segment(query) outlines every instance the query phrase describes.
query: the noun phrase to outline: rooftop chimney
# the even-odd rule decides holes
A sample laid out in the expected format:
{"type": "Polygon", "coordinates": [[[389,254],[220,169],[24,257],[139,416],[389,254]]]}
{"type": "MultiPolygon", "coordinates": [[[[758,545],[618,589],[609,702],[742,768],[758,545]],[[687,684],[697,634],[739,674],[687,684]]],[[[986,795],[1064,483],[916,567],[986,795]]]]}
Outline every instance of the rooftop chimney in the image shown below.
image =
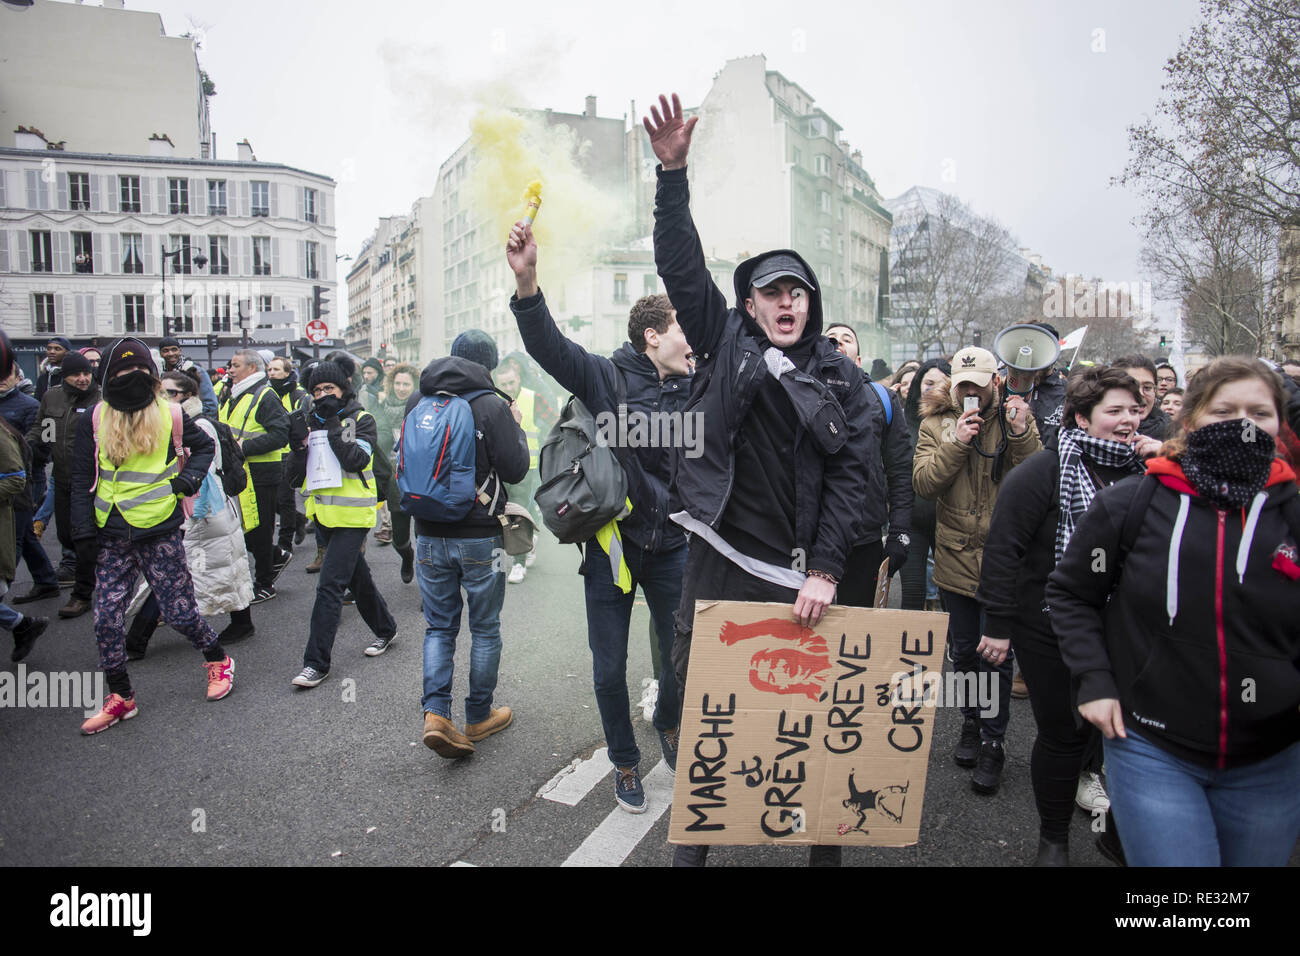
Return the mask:
{"type": "Polygon", "coordinates": [[[19,125],[14,131],[14,146],[19,149],[38,150],[48,149],[46,137],[37,129],[19,125]]]}
{"type": "Polygon", "coordinates": [[[596,118],[597,102],[597,96],[590,95],[585,98],[585,102],[584,117],[596,118]]]}
{"type": "Polygon", "coordinates": [[[243,162],[257,162],[256,157],[250,143],[245,139],[237,143],[238,157],[238,161],[243,162]]]}

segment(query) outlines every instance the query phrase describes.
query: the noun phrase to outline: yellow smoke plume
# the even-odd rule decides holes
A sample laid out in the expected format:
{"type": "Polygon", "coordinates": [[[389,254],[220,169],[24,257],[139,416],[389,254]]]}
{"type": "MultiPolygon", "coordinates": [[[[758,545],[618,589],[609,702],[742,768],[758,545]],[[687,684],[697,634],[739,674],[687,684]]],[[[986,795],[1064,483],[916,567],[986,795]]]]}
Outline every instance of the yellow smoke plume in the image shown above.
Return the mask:
{"type": "Polygon", "coordinates": [[[525,216],[529,195],[536,185],[538,195],[544,185],[547,214],[532,225],[539,248],[539,275],[557,284],[574,273],[593,264],[604,244],[621,239],[626,213],[619,198],[602,192],[584,173],[580,164],[590,145],[578,141],[570,127],[546,124],[542,118],[503,110],[483,109],[471,121],[471,140],[475,157],[470,186],[475,208],[488,216],[487,228],[499,239],[503,257],[505,240],[513,224],[525,216]]]}

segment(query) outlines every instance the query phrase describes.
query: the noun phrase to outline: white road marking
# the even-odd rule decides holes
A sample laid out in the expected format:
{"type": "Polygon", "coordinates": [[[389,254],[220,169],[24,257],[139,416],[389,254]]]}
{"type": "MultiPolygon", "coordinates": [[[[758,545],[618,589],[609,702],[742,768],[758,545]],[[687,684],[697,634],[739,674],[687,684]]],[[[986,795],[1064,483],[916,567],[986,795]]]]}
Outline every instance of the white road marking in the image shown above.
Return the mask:
{"type": "Polygon", "coordinates": [[[562,864],[566,867],[583,866],[619,866],[653,827],[672,802],[673,776],[662,759],[643,780],[648,809],[643,814],[632,814],[617,806],[605,819],[562,864]]]}
{"type": "Polygon", "coordinates": [[[613,769],[608,757],[607,748],[599,748],[588,760],[576,760],[558,773],[539,790],[537,795],[549,800],[571,806],[575,806],[613,769]]]}
{"type": "Polygon", "coordinates": [[[452,867],[476,867],[477,865],[463,861],[457,861],[449,865],[452,867]]]}

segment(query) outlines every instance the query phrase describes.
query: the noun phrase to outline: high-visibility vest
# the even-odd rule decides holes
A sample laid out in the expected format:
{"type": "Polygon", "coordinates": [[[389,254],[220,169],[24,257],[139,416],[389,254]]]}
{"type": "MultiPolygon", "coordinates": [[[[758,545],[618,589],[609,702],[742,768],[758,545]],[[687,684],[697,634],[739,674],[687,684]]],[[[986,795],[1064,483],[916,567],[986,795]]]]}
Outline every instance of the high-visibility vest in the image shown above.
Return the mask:
{"type": "MultiPolygon", "coordinates": [[[[242,444],[245,439],[266,433],[266,429],[256,419],[256,409],[268,391],[278,400],[270,386],[264,385],[255,391],[250,389],[236,400],[223,403],[219,410],[219,420],[230,427],[234,438],[242,444]]],[[[287,448],[287,445],[256,455],[246,456],[247,463],[278,462],[282,457],[282,448],[287,448]]]]}
{"type": "Polygon", "coordinates": [[[150,451],[133,455],[117,467],[111,462],[96,435],[98,449],[98,476],[94,502],[96,525],[103,529],[114,506],[130,526],[137,528],[151,528],[171,517],[175,510],[179,496],[172,491],[169,481],[180,474],[180,461],[175,458],[167,462],[167,452],[172,446],[172,424],[170,414],[160,401],[164,413],[159,415],[155,443],[150,451]]]}
{"type": "MultiPolygon", "coordinates": [[[[342,471],[341,486],[307,491],[305,478],[302,490],[307,496],[306,515],[325,527],[334,528],[372,528],[376,520],[378,499],[377,488],[373,471],[373,448],[370,458],[361,473],[342,471]]],[[[358,422],[365,416],[373,418],[368,411],[358,411],[356,418],[358,422]]]]}
{"type": "Polygon", "coordinates": [[[535,393],[531,390],[522,387],[515,404],[519,407],[521,414],[520,427],[526,434],[530,458],[530,470],[535,470],[538,465],[538,457],[540,444],[534,417],[535,405],[535,393]]]}
{"type": "MultiPolygon", "coordinates": [[[[284,395],[280,396],[281,402],[287,413],[291,414],[301,405],[306,393],[302,388],[288,390],[284,395]]],[[[281,459],[287,458],[290,453],[288,443],[280,449],[280,455],[281,459]]]]}

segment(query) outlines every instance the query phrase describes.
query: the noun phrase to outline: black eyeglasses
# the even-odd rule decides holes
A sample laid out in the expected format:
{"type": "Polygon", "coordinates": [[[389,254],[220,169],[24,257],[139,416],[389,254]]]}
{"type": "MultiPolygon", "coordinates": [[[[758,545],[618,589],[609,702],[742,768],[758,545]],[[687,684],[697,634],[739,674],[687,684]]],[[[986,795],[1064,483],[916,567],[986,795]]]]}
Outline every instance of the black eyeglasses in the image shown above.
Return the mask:
{"type": "Polygon", "coordinates": [[[189,393],[178,389],[165,388],[165,392],[169,395],[174,396],[183,396],[189,393]]]}

